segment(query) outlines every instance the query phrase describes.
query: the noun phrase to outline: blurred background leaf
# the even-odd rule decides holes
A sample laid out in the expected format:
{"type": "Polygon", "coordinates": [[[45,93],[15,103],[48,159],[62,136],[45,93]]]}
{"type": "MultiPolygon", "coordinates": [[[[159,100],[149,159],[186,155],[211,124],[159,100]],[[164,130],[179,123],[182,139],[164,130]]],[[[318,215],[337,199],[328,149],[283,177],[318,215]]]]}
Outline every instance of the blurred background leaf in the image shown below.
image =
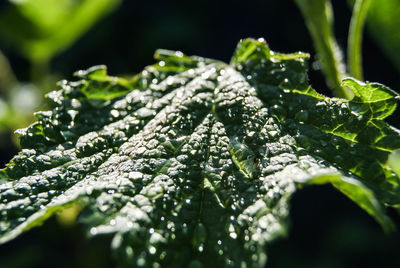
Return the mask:
{"type": "Polygon", "coordinates": [[[10,0],[9,5],[0,12],[0,35],[3,39],[16,47],[21,54],[32,61],[46,61],[64,50],[83,34],[99,19],[117,7],[119,0],[14,0],[10,0]]]}
{"type": "MultiPolygon", "coordinates": [[[[30,67],[30,74],[28,79],[24,82],[17,80],[7,59],[0,50],[0,132],[11,131],[26,126],[33,121],[33,112],[38,109],[48,109],[43,99],[44,94],[49,91],[60,77],[50,69],[50,62],[57,54],[61,53],[73,44],[97,22],[103,17],[118,7],[121,0],[10,0],[1,4],[0,15],[0,42],[28,60],[30,67]]],[[[0,146],[5,145],[0,142],[0,146]]]]}
{"type": "Polygon", "coordinates": [[[382,49],[387,58],[394,64],[400,73],[400,0],[372,0],[367,20],[368,27],[375,40],[382,49]]]}
{"type": "MultiPolygon", "coordinates": [[[[371,0],[367,18],[367,27],[374,40],[382,50],[385,55],[397,69],[400,73],[400,30],[399,32],[400,24],[400,0],[371,0]]],[[[348,0],[348,1],[352,7],[356,0],[348,0]]]]}

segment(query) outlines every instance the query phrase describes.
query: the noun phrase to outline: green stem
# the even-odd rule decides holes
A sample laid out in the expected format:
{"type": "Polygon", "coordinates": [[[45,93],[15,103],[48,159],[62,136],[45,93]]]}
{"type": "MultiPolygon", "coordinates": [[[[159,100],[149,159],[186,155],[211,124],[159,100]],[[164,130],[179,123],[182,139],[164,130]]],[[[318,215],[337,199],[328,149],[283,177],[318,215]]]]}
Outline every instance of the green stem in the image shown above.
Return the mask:
{"type": "Polygon", "coordinates": [[[367,15],[368,10],[371,2],[370,0],[356,0],[354,7],[349,30],[348,41],[348,64],[350,75],[360,80],[363,80],[362,57],[362,35],[365,22],[367,15]]]}
{"type": "Polygon", "coordinates": [[[340,97],[351,99],[353,95],[352,91],[347,88],[341,86],[341,81],[346,75],[345,66],[343,62],[343,58],[333,33],[333,12],[330,0],[295,0],[301,11],[307,27],[311,35],[313,42],[321,63],[321,67],[326,79],[328,87],[329,87],[333,90],[334,94],[340,97]]]}

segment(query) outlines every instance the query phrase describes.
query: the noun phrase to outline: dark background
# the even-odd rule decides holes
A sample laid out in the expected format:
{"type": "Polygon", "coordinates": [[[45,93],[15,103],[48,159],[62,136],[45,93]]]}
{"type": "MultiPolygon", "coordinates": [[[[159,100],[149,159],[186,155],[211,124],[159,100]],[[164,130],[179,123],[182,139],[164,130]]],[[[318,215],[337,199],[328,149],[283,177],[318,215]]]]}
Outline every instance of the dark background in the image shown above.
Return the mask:
{"type": "MultiPolygon", "coordinates": [[[[125,0],[117,10],[94,26],[91,30],[66,51],[53,59],[51,68],[52,72],[70,80],[74,71],[99,64],[107,64],[110,74],[133,74],[141,71],[145,65],[153,64],[152,56],[156,48],[180,50],[187,54],[193,54],[229,62],[237,43],[241,38],[252,37],[264,37],[273,51],[288,53],[298,51],[314,53],[312,42],[299,11],[292,0],[274,1],[270,0],[244,1],[139,1],[125,0]]],[[[268,267],[400,267],[400,260],[398,256],[400,233],[396,232],[386,235],[374,220],[351,201],[329,186],[307,188],[296,193],[292,201],[291,224],[288,234],[288,238],[277,241],[268,249],[268,267]]],[[[115,264],[109,257],[109,241],[106,236],[87,241],[80,226],[62,227],[54,217],[41,228],[33,229],[15,240],[0,247],[0,267],[111,267],[115,264]]],[[[370,36],[366,34],[364,38],[364,70],[366,80],[381,82],[398,91],[400,90],[400,78],[394,67],[383,55],[370,36]]],[[[335,0],[333,4],[335,15],[335,33],[339,44],[342,48],[346,47],[348,26],[350,21],[351,11],[345,0],[335,0]]],[[[28,62],[16,54],[8,47],[0,44],[19,80],[29,80],[28,62]]],[[[310,70],[310,80],[312,85],[318,92],[331,95],[326,88],[322,74],[315,70],[310,70]]],[[[4,166],[17,151],[10,139],[9,148],[1,148],[0,159],[0,169],[4,166]]],[[[388,120],[399,128],[399,121],[396,114],[388,120]]],[[[399,229],[400,218],[391,210],[399,229]]]]}

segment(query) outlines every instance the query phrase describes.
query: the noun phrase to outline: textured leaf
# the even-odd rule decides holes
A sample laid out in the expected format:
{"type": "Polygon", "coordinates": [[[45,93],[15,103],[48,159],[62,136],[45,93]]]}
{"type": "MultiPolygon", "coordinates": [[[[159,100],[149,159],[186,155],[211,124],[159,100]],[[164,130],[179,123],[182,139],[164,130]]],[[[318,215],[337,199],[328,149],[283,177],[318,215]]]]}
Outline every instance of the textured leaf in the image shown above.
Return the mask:
{"type": "Polygon", "coordinates": [[[376,84],[363,84],[353,80],[345,80],[358,90],[353,101],[323,97],[309,86],[306,71],[307,53],[281,54],[270,51],[263,40],[246,39],[239,44],[230,65],[213,60],[186,56],[180,52],[160,50],[155,53],[158,62],[130,80],[108,77],[101,66],[77,73],[82,79],[76,82],[61,81],[59,90],[48,95],[56,104],[52,111],[37,113],[38,122],[20,131],[22,150],[1,173],[0,196],[0,242],[4,243],[42,222],[57,211],[76,204],[83,208],[78,218],[90,235],[113,234],[111,244],[120,265],[143,266],[155,265],[185,267],[262,266],[266,260],[265,245],[285,233],[290,196],[298,189],[309,184],[330,183],[362,207],[387,230],[392,229],[392,223],[385,213],[385,206],[399,204],[398,176],[387,164],[389,154],[400,146],[400,132],[380,120],[392,111],[384,94],[392,92],[379,85],[372,95],[367,94],[376,84]],[[375,106],[373,100],[386,105],[384,111],[375,106]]]}

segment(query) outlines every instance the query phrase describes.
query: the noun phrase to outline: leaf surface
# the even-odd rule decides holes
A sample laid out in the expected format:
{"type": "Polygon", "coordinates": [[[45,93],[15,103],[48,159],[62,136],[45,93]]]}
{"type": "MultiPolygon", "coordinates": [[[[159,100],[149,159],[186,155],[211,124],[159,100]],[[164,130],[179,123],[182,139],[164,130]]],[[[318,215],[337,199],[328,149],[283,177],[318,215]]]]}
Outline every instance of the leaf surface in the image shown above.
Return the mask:
{"type": "Polygon", "coordinates": [[[159,61],[130,80],[109,77],[102,66],[77,73],[81,80],[75,82],[61,81],[59,90],[48,95],[56,104],[52,111],[36,113],[38,121],[20,132],[23,149],[0,174],[0,230],[2,243],[39,224],[56,212],[78,203],[83,209],[78,218],[91,236],[111,234],[113,238],[111,245],[121,265],[145,266],[154,265],[183,267],[220,266],[263,266],[266,260],[265,245],[286,232],[290,196],[298,189],[309,184],[330,183],[362,207],[388,231],[394,226],[385,213],[385,206],[399,204],[398,175],[387,165],[388,155],[400,146],[400,132],[382,121],[393,109],[360,109],[365,105],[371,108],[371,100],[388,101],[386,88],[371,95],[365,94],[373,84],[365,85],[354,80],[346,80],[358,90],[358,97],[351,101],[324,97],[309,86],[306,71],[308,55],[303,53],[281,54],[271,51],[262,40],[247,39],[240,42],[230,65],[214,60],[187,56],[180,52],[158,50],[155,55],[159,61]]]}

